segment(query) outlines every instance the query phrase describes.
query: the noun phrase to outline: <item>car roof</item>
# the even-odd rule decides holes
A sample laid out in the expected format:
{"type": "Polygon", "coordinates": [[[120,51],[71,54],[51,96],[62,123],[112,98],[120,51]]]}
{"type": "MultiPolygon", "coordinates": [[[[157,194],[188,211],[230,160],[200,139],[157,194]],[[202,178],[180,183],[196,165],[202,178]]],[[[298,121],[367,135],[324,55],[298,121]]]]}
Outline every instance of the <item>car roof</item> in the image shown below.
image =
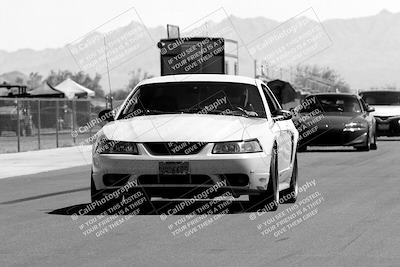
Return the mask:
{"type": "Polygon", "coordinates": [[[158,83],[181,82],[224,82],[241,83],[253,85],[256,85],[256,80],[257,79],[243,76],[230,75],[220,74],[182,74],[178,75],[171,75],[156,77],[144,80],[138,84],[141,85],[158,83]]]}

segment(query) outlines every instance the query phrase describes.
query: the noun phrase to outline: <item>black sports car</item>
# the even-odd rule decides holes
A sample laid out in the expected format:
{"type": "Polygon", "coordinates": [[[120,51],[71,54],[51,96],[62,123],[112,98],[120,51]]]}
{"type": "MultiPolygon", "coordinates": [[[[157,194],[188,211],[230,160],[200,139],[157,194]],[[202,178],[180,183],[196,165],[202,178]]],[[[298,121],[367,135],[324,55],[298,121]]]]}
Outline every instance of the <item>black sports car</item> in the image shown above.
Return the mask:
{"type": "Polygon", "coordinates": [[[368,106],[359,96],[350,94],[331,93],[313,94],[308,96],[303,100],[299,109],[297,115],[293,120],[299,132],[299,151],[307,150],[307,146],[352,146],[361,151],[368,151],[371,149],[377,149],[376,140],[376,123],[372,113],[375,109],[368,106]]]}

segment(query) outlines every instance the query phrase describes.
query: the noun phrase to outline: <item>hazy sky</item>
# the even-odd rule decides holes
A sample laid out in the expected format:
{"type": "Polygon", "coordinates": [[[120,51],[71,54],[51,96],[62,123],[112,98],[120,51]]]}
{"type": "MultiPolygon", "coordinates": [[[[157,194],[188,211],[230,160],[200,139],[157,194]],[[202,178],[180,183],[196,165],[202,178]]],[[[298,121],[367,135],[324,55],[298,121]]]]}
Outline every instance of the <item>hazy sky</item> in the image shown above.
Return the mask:
{"type": "Polygon", "coordinates": [[[243,18],[262,16],[280,21],[284,21],[296,15],[310,7],[314,9],[318,16],[322,20],[334,18],[346,18],[375,15],[383,9],[387,9],[391,12],[400,12],[400,0],[365,1],[345,0],[277,0],[273,1],[265,0],[241,0],[237,1],[219,0],[187,1],[175,0],[162,1],[148,0],[143,1],[127,0],[116,0],[110,1],[88,0],[0,0],[0,31],[1,35],[0,50],[13,51],[23,48],[41,49],[59,47],[71,42],[128,9],[134,7],[142,19],[145,25],[150,27],[169,24],[177,24],[183,28],[215,10],[222,7],[227,13],[243,18]]]}

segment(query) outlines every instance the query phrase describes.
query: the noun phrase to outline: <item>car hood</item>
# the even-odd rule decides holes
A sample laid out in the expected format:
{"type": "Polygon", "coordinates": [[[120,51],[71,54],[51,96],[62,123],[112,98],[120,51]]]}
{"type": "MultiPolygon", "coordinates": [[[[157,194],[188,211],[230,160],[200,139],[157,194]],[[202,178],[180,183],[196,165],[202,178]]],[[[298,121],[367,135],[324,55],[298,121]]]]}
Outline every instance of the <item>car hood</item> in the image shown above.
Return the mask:
{"type": "Polygon", "coordinates": [[[374,105],[376,106],[370,105],[375,108],[375,112],[371,113],[375,116],[400,116],[400,106],[390,105],[374,105]]]}
{"type": "Polygon", "coordinates": [[[155,115],[141,116],[128,119],[113,121],[104,126],[102,130],[104,135],[111,140],[138,142],[176,142],[180,141],[197,142],[211,142],[241,140],[255,138],[263,133],[263,128],[265,133],[266,119],[258,118],[249,118],[238,116],[233,116],[201,114],[165,114],[163,115],[155,115]]]}
{"type": "Polygon", "coordinates": [[[335,127],[339,128],[343,128],[347,124],[351,122],[364,122],[365,120],[361,114],[347,113],[321,113],[317,115],[309,117],[310,116],[300,115],[297,119],[298,122],[307,124],[308,129],[318,125],[318,128],[335,128],[335,127]]]}

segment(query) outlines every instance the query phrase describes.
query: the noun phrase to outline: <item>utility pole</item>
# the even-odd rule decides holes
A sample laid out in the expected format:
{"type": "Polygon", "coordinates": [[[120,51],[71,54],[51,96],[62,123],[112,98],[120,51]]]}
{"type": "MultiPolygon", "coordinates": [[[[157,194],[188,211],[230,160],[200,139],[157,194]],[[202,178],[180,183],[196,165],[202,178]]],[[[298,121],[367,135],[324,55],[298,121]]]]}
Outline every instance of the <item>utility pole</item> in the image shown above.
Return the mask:
{"type": "Polygon", "coordinates": [[[106,39],[104,35],[104,44],[105,56],[107,69],[108,77],[109,93],[110,108],[111,110],[113,109],[112,98],[111,84],[109,68],[108,58],[107,54],[106,39]]]}

